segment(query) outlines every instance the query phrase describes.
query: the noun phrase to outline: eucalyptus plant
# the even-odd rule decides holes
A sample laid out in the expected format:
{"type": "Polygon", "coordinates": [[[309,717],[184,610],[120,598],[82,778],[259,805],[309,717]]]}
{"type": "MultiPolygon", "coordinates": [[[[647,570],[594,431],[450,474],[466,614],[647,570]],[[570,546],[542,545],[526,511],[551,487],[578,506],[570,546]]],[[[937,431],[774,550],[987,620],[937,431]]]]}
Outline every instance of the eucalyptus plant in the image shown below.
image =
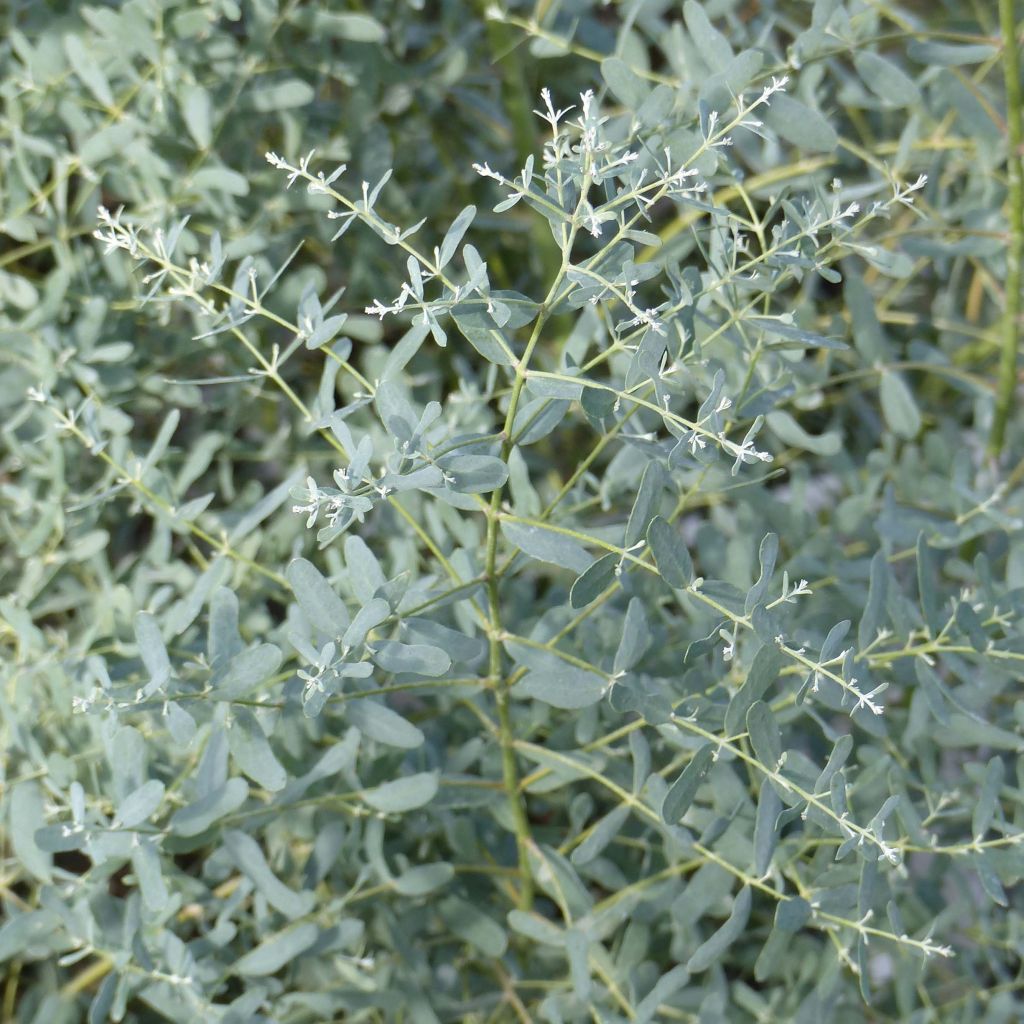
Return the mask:
{"type": "Polygon", "coordinates": [[[762,3],[493,6],[446,5],[439,25],[414,3],[336,14],[266,1],[209,6],[138,0],[83,12],[87,28],[10,35],[4,86],[14,213],[8,215],[4,373],[2,615],[4,769],[3,1012],[10,1021],[714,1021],[1014,1021],[1022,1011],[1017,883],[1024,869],[1021,789],[1024,556],[1015,325],[1021,244],[1019,68],[985,13],[955,2],[931,21],[863,0],[762,3]],[[74,125],[74,151],[30,143],[20,118],[31,108],[74,125]],[[444,103],[485,112],[482,123],[445,140],[444,103]],[[253,129],[217,112],[216,93],[253,112],[253,129]],[[253,40],[244,77],[229,83],[242,31],[253,40]],[[185,194],[169,187],[186,146],[194,147],[185,194]],[[55,102],[62,75],[73,75],[88,98],[55,102]],[[303,37],[317,60],[281,71],[303,37]],[[349,137],[332,135],[326,109],[355,121],[349,137]],[[73,216],[95,221],[69,231],[68,181],[78,181],[73,216]],[[403,61],[429,76],[414,86],[403,61]]]}

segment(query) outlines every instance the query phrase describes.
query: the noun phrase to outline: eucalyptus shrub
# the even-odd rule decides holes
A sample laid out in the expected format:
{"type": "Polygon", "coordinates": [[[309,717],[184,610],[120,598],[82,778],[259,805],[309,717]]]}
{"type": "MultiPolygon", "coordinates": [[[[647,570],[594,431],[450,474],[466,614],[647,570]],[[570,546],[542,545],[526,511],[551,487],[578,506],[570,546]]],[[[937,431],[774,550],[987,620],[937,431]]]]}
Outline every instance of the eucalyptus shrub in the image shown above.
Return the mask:
{"type": "Polygon", "coordinates": [[[1000,128],[1019,140],[1016,70],[985,14],[952,2],[946,21],[859,2],[541,7],[533,13],[445,5],[438,21],[413,4],[336,15],[293,4],[195,5],[136,1],[10,37],[5,84],[10,248],[5,256],[3,518],[4,923],[0,929],[4,1019],[23,1021],[1012,1021],[1022,1016],[1017,882],[1021,875],[1024,564],[1019,416],[1013,405],[1021,210],[1019,161],[1000,128]],[[72,151],[25,135],[29,111],[72,133],[72,151]],[[485,126],[453,128],[444,104],[472,106],[485,126]],[[338,111],[355,111],[351,136],[332,135],[338,111]]]}

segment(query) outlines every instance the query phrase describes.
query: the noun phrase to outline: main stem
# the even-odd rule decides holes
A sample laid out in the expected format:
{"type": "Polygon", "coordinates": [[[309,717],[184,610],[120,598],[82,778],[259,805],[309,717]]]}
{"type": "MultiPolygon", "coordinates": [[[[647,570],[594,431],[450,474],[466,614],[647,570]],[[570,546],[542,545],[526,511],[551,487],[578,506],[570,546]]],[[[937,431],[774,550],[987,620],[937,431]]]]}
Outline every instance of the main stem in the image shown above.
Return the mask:
{"type": "MultiPolygon", "coordinates": [[[[533,905],[534,884],[529,859],[531,833],[520,783],[515,746],[516,738],[511,717],[511,676],[503,672],[501,648],[502,630],[497,559],[499,515],[504,488],[500,486],[493,491],[488,513],[485,571],[489,606],[489,671],[496,698],[504,787],[511,812],[516,840],[520,883],[517,906],[526,911],[533,905]]],[[[561,264],[540,309],[524,354],[515,367],[515,376],[504,423],[501,457],[506,464],[514,444],[513,429],[530,361],[548,320],[570,262],[570,255],[577,231],[578,215],[590,186],[589,170],[584,176],[579,202],[571,225],[563,237],[561,264]]]]}
{"type": "MultiPolygon", "coordinates": [[[[532,906],[534,888],[529,856],[531,834],[520,784],[515,748],[515,735],[511,718],[510,678],[502,669],[501,640],[502,632],[499,589],[500,576],[497,571],[498,516],[504,488],[498,487],[492,494],[487,523],[486,573],[490,625],[489,634],[489,671],[495,692],[502,759],[503,783],[511,812],[516,840],[520,883],[517,906],[526,911],[532,906]]],[[[564,273],[564,265],[540,310],[536,323],[523,357],[516,367],[516,375],[506,416],[501,453],[502,460],[507,463],[513,444],[513,426],[526,376],[526,369],[548,315],[548,305],[564,273]]]]}
{"type": "Polygon", "coordinates": [[[1013,406],[1017,377],[1018,326],[1021,312],[1021,262],[1024,249],[1024,188],[1021,164],[1022,132],[1022,106],[1019,57],[1014,6],[1014,0],[998,0],[1003,41],[1003,64],[1007,102],[1007,172],[1009,213],[1008,222],[1007,271],[1002,346],[995,414],[989,444],[989,453],[997,458],[1002,451],[1009,417],[1013,406]]]}

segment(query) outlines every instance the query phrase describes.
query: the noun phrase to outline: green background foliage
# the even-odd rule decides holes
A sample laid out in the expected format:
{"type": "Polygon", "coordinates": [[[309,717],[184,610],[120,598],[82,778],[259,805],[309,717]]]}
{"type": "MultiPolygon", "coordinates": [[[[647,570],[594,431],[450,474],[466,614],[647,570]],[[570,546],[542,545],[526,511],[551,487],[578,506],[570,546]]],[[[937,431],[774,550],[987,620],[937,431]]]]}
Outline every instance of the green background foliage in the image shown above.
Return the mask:
{"type": "Polygon", "coordinates": [[[0,731],[1,1020],[299,1022],[1008,1021],[1020,1020],[1024,614],[1024,425],[1015,400],[1022,222],[1019,73],[1013,3],[807,0],[484,3],[131,0],[91,4],[13,1],[0,12],[0,731]]]}

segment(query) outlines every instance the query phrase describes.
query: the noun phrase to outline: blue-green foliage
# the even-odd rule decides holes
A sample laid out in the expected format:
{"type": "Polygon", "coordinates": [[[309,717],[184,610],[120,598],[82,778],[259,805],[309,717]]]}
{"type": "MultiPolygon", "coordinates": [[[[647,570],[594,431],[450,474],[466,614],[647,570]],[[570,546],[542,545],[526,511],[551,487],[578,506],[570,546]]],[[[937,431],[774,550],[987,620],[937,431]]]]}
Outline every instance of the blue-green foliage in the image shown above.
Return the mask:
{"type": "Polygon", "coordinates": [[[994,12],[950,0],[931,13],[861,0],[498,4],[387,2],[358,10],[284,0],[131,0],[120,4],[13,3],[0,49],[0,406],[0,735],[3,741],[2,1012],[6,1021],[305,1022],[1012,1021],[1024,1014],[1019,977],[1024,569],[1020,414],[1012,416],[1004,460],[987,457],[1006,238],[1004,113],[994,12]]]}

